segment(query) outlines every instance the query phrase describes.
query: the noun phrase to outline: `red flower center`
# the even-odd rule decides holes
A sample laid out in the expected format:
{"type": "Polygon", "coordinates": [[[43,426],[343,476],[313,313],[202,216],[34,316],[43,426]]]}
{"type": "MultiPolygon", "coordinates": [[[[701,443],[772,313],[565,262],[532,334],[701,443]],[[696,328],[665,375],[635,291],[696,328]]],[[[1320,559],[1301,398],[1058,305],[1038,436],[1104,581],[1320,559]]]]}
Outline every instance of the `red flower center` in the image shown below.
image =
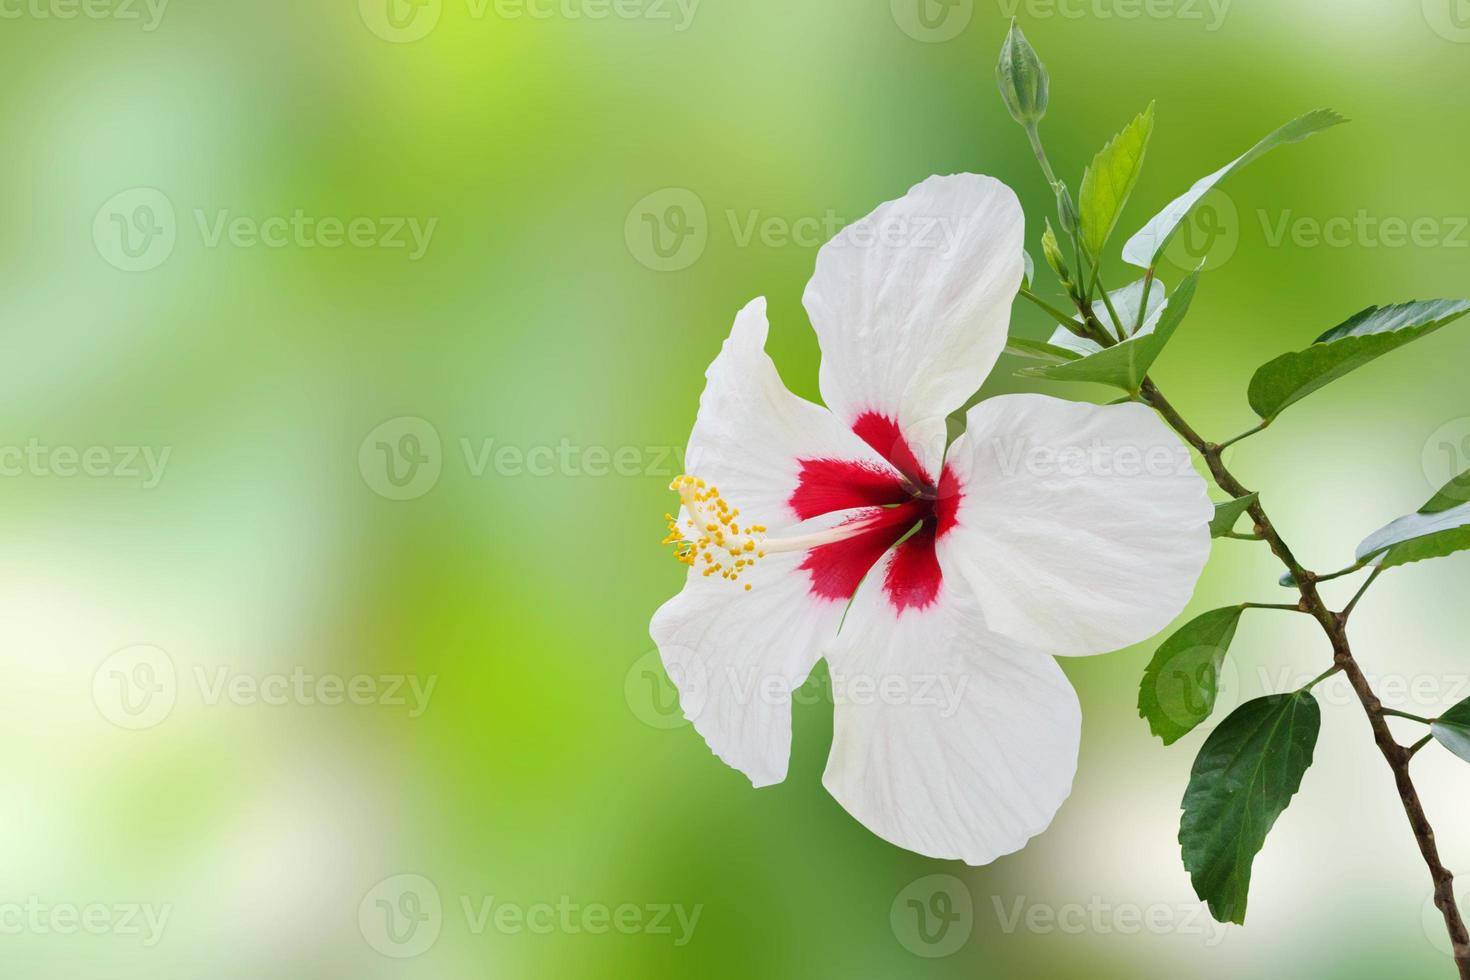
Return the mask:
{"type": "Polygon", "coordinates": [[[898,545],[881,587],[899,614],[908,609],[923,609],[935,602],[943,578],[935,548],[937,540],[953,528],[963,492],[951,468],[945,465],[936,481],[923,467],[893,418],[872,412],[859,416],[852,429],[892,466],[892,470],[869,462],[828,459],[802,459],[797,487],[788,503],[802,520],[840,511],[855,511],[847,522],[868,521],[872,526],[851,537],[811,549],[800,567],[810,573],[812,594],[826,600],[848,602],[869,572],[889,550],[898,545]]]}

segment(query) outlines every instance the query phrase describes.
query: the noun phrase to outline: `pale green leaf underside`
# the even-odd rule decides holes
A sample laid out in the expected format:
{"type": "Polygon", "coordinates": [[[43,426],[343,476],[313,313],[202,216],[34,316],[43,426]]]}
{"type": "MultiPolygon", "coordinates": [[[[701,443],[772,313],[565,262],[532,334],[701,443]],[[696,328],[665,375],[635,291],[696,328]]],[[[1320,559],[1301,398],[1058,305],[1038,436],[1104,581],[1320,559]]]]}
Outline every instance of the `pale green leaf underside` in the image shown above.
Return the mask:
{"type": "Polygon", "coordinates": [[[1259,368],[1250,383],[1249,396],[1251,406],[1263,419],[1273,419],[1286,408],[1319,389],[1382,356],[1438,330],[1470,312],[1470,303],[1459,299],[1412,302],[1384,308],[1369,308],[1324,334],[1307,350],[1282,355],[1259,368]]]}
{"type": "Polygon", "coordinates": [[[1431,725],[1431,733],[1440,744],[1465,761],[1470,762],[1470,698],[1454,706],[1431,725]]]}
{"type": "Polygon", "coordinates": [[[1217,921],[1244,924],[1253,861],[1276,821],[1300,787],[1303,776],[1311,764],[1320,726],[1320,707],[1309,691],[1274,695],[1247,702],[1225,719],[1206,741],[1195,762],[1184,798],[1179,838],[1185,867],[1190,873],[1196,894],[1207,903],[1217,921]]]}
{"type": "Polygon", "coordinates": [[[1186,316],[1193,299],[1198,279],[1197,271],[1186,279],[1169,300],[1157,325],[1150,333],[1137,335],[1112,347],[1070,361],[1027,368],[1018,373],[1026,376],[1047,378],[1056,381],[1101,383],[1135,392],[1186,316]]]}
{"type": "Polygon", "coordinates": [[[1140,716],[1149,722],[1151,732],[1168,745],[1179,740],[1208,718],[1213,711],[1218,692],[1219,671],[1230,646],[1244,610],[1243,605],[1207,612],[1184,625],[1163,643],[1146,669],[1140,689],[1138,705],[1140,716]]]}
{"type": "Polygon", "coordinates": [[[1044,342],[1014,337],[1008,337],[1005,349],[1006,353],[1054,364],[1064,363],[1078,359],[1079,355],[1072,351],[1044,342]]]}
{"type": "Polygon", "coordinates": [[[1246,496],[1221,503],[1216,505],[1216,515],[1209,524],[1212,537],[1217,538],[1221,537],[1232,532],[1239,520],[1259,498],[1259,493],[1253,493],[1246,496]]]}
{"type": "Polygon", "coordinates": [[[1079,205],[1082,245],[1092,257],[1100,256],[1139,178],[1154,124],[1154,107],[1153,103],[1112,139],[1096,156],[1085,172],[1079,193],[1079,205]]]}
{"type": "Polygon", "coordinates": [[[1304,115],[1275,131],[1231,163],[1198,181],[1187,191],[1168,205],[1125,244],[1122,255],[1126,262],[1139,267],[1151,267],[1198,202],[1212,189],[1227,177],[1276,147],[1301,141],[1318,132],[1347,121],[1334,111],[1322,109],[1304,115]]]}
{"type": "MultiPolygon", "coordinates": [[[[1108,291],[1108,300],[1123,320],[1121,332],[1106,303],[1094,301],[1092,305],[1093,314],[1110,337],[1130,337],[1154,332],[1168,299],[1167,284],[1156,276],[1150,285],[1143,277],[1117,289],[1108,291]],[[1148,288],[1147,304],[1143,301],[1146,284],[1148,288]],[[1143,307],[1143,317],[1140,322],[1137,315],[1143,307]]],[[[1091,338],[1079,336],[1064,327],[1058,326],[1050,339],[1051,344],[1066,348],[1084,356],[1100,352],[1104,348],[1091,338]]],[[[1081,327],[1083,319],[1080,315],[1073,318],[1074,323],[1081,327]]]]}
{"type": "Polygon", "coordinates": [[[1447,556],[1470,548],[1470,469],[1450,481],[1416,513],[1398,519],[1366,538],[1356,550],[1359,563],[1370,563],[1386,568],[1447,556]]]}

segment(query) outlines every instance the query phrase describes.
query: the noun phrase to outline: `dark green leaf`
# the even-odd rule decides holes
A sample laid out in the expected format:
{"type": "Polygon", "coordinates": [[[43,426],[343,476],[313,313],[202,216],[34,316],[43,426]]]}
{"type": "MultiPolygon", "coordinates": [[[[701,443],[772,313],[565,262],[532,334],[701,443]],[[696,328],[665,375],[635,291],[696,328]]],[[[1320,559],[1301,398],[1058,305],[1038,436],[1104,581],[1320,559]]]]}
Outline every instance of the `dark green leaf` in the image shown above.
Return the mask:
{"type": "Polygon", "coordinates": [[[1357,556],[1360,563],[1372,563],[1386,569],[1428,559],[1444,557],[1470,548],[1470,469],[1450,481],[1416,513],[1398,519],[1368,537],[1358,547],[1357,556]]]}
{"type": "Polygon", "coordinates": [[[1454,706],[1431,725],[1431,733],[1438,742],[1465,761],[1470,762],[1470,698],[1454,706]]]}
{"type": "Polygon", "coordinates": [[[1150,369],[1186,316],[1193,299],[1198,278],[1198,271],[1187,278],[1169,300],[1157,325],[1151,332],[1138,334],[1123,342],[1090,355],[1063,363],[1032,367],[1018,373],[1058,381],[1091,382],[1110,385],[1131,392],[1136,392],[1150,369]]]}
{"type": "Polygon", "coordinates": [[[1231,163],[1198,181],[1184,194],[1173,201],[1127,242],[1123,250],[1123,260],[1142,269],[1154,266],[1158,257],[1200,200],[1224,179],[1278,146],[1301,141],[1316,133],[1346,121],[1335,112],[1323,109],[1304,115],[1275,131],[1231,163]]]}
{"type": "Polygon", "coordinates": [[[1138,704],[1140,716],[1149,721],[1151,732],[1168,745],[1178,741],[1210,716],[1217,698],[1219,671],[1232,641],[1245,606],[1236,606],[1205,613],[1183,626],[1163,643],[1146,669],[1140,691],[1138,704]]]}
{"type": "Polygon", "coordinates": [[[1250,406],[1263,418],[1273,419],[1286,408],[1315,391],[1381,356],[1433,332],[1470,312],[1470,302],[1459,300],[1437,300],[1408,303],[1384,308],[1369,308],[1323,335],[1307,350],[1281,356],[1259,368],[1249,385],[1250,406]]]}
{"type": "Polygon", "coordinates": [[[1099,152],[1085,172],[1079,193],[1079,207],[1082,245],[1094,259],[1101,255],[1138,180],[1154,126],[1154,107],[1152,103],[1099,152]]]}
{"type": "Polygon", "coordinates": [[[1195,762],[1184,798],[1180,833],[1183,861],[1199,897],[1208,903],[1212,914],[1218,921],[1244,924],[1252,865],[1273,825],[1296,793],[1311,762],[1320,727],[1320,708],[1309,691],[1275,695],[1247,702],[1225,719],[1206,741],[1195,762]]]}
{"type": "Polygon", "coordinates": [[[1259,493],[1253,493],[1244,497],[1238,498],[1216,505],[1216,514],[1210,525],[1212,537],[1219,538],[1233,531],[1240,518],[1259,498],[1259,493]]]}

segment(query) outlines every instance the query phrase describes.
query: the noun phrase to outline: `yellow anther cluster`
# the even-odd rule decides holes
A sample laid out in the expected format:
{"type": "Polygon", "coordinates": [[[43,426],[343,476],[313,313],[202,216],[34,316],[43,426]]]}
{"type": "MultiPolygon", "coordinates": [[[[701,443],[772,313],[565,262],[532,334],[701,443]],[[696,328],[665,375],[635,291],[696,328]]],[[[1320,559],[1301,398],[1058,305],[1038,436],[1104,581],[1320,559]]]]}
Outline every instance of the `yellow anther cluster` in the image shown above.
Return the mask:
{"type": "MultiPolygon", "coordinates": [[[[673,481],[670,488],[679,494],[688,516],[683,528],[673,514],[664,514],[669,532],[662,544],[673,546],[676,558],[682,563],[700,570],[705,577],[716,575],[734,583],[764,555],[759,543],[767,528],[760,525],[741,526],[738,522],[739,510],[728,505],[717,488],[696,477],[682,475],[673,481]]],[[[745,584],[744,589],[749,592],[752,586],[745,584]]]]}

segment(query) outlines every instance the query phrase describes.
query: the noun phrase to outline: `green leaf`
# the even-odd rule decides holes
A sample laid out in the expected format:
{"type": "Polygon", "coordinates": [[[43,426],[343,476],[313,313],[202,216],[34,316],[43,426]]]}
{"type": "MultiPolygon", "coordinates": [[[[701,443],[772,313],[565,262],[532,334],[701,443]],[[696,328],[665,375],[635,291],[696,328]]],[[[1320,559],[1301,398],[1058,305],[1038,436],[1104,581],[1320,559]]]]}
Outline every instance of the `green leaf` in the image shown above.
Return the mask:
{"type": "Polygon", "coordinates": [[[1145,268],[1154,266],[1159,255],[1169,243],[1195,206],[1207,193],[1227,177],[1278,146],[1299,142],[1316,133],[1346,121],[1334,111],[1323,109],[1304,115],[1275,131],[1231,163],[1198,181],[1185,193],[1170,203],[1125,244],[1122,259],[1133,265],[1145,268]]]}
{"type": "Polygon", "coordinates": [[[1185,867],[1190,873],[1195,891],[1218,921],[1244,924],[1252,864],[1277,819],[1295,795],[1312,760],[1320,726],[1320,707],[1308,690],[1292,694],[1274,695],[1247,702],[1225,719],[1207,739],[1194,764],[1185,797],[1179,837],[1185,867]]]}
{"type": "Polygon", "coordinates": [[[1357,548],[1357,557],[1360,563],[1371,563],[1386,569],[1420,561],[1447,556],[1470,548],[1470,469],[1450,481],[1416,513],[1398,519],[1368,537],[1357,548]]]}
{"type": "MultiPolygon", "coordinates": [[[[1131,337],[1141,333],[1150,333],[1154,331],[1167,301],[1167,287],[1161,279],[1155,278],[1150,288],[1142,322],[1137,322],[1138,313],[1143,303],[1146,280],[1141,278],[1122,287],[1108,292],[1108,301],[1124,320],[1121,333],[1106,303],[1094,300],[1092,307],[1094,315],[1110,337],[1131,337]]],[[[1079,336],[1063,326],[1054,331],[1050,341],[1053,345],[1065,347],[1083,355],[1095,354],[1104,349],[1099,343],[1088,337],[1079,336]]],[[[1080,328],[1083,318],[1079,315],[1070,319],[1080,328]]]]}
{"type": "Polygon", "coordinates": [[[1371,307],[1319,337],[1307,350],[1280,356],[1259,368],[1249,385],[1250,406],[1263,418],[1272,420],[1286,408],[1319,389],[1383,355],[1430,334],[1470,312],[1470,302],[1457,299],[1413,302],[1384,308],[1371,307]]]}
{"type": "Polygon", "coordinates": [[[1198,279],[1198,271],[1187,278],[1169,300],[1155,328],[1148,332],[1142,332],[1114,346],[1068,362],[1031,367],[1020,371],[1022,375],[1059,381],[1100,383],[1135,392],[1186,316],[1193,299],[1198,279]]]}
{"type": "Polygon", "coordinates": [[[1212,537],[1219,538],[1233,531],[1238,521],[1259,498],[1259,493],[1252,493],[1246,496],[1221,503],[1216,505],[1216,515],[1209,525],[1212,537]]]}
{"type": "Polygon", "coordinates": [[[1470,698],[1456,705],[1431,724],[1431,734],[1440,744],[1465,761],[1470,762],[1470,698]]]}
{"type": "Polygon", "coordinates": [[[1044,342],[1014,337],[1008,337],[1005,349],[1006,353],[1055,364],[1065,363],[1078,359],[1079,355],[1072,351],[1044,342]]]}
{"type": "Polygon", "coordinates": [[[1095,258],[1101,255],[1139,178],[1154,125],[1154,104],[1152,104],[1111,140],[1094,158],[1084,175],[1079,194],[1081,241],[1088,254],[1095,258]]]}
{"type": "Polygon", "coordinates": [[[1151,732],[1169,745],[1179,740],[1208,718],[1213,711],[1218,692],[1219,671],[1233,639],[1245,606],[1234,606],[1205,613],[1183,626],[1163,643],[1146,669],[1140,689],[1138,705],[1140,716],[1149,722],[1151,732]]]}

